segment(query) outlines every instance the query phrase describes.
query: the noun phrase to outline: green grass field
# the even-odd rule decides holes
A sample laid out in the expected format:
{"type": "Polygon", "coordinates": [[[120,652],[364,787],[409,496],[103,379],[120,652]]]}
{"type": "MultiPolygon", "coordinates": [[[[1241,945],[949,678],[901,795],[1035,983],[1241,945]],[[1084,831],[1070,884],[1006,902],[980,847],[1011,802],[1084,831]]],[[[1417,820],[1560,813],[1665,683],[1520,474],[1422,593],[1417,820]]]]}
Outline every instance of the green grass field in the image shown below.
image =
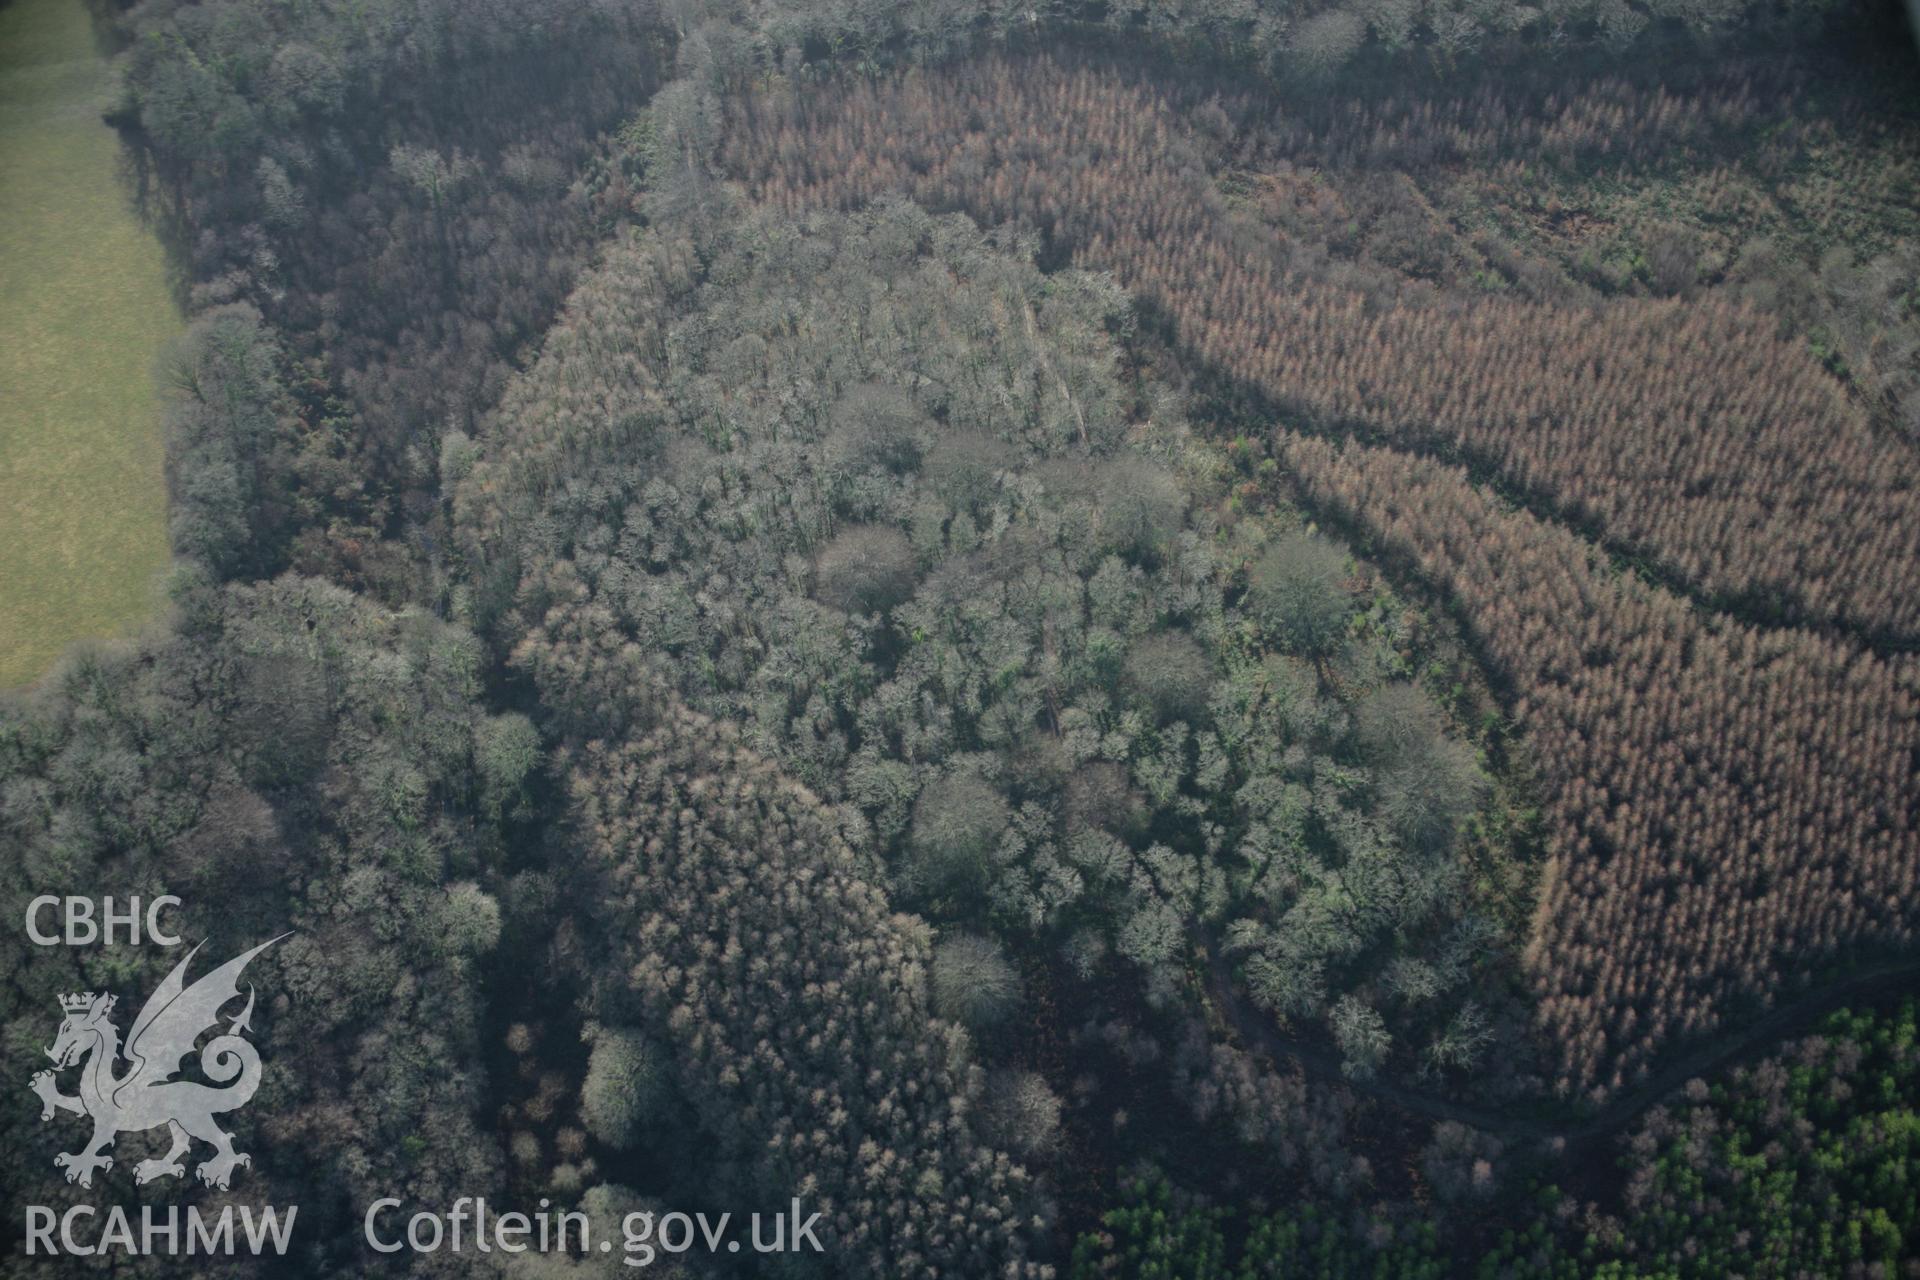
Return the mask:
{"type": "Polygon", "coordinates": [[[30,682],[75,638],[126,633],[152,613],[167,555],[163,452],[152,373],[155,355],[180,325],[167,289],[162,249],[132,213],[118,175],[119,145],[100,115],[112,78],[96,50],[82,0],[16,0],[0,7],[0,689],[30,682]]]}

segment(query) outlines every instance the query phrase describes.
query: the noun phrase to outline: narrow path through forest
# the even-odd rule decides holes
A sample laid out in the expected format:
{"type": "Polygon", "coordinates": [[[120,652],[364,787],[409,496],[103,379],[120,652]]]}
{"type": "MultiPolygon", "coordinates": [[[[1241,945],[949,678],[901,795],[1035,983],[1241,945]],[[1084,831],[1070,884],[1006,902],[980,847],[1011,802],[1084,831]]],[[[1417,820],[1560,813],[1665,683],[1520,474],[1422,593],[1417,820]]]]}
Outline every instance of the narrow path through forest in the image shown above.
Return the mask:
{"type": "MultiPolygon", "coordinates": [[[[1801,613],[1764,608],[1751,599],[1718,596],[1666,564],[1656,551],[1614,538],[1599,519],[1572,510],[1545,491],[1504,474],[1498,460],[1458,444],[1409,439],[1350,418],[1317,412],[1279,399],[1266,388],[1208,359],[1183,338],[1163,301],[1150,297],[1151,316],[1170,356],[1194,371],[1230,420],[1287,423],[1299,434],[1386,450],[1465,470],[1468,481],[1544,524],[1562,529],[1590,545],[1617,570],[1678,599],[1700,612],[1764,631],[1802,631],[1856,645],[1881,658],[1920,652],[1920,637],[1801,613]]],[[[1345,530],[1358,546],[1369,542],[1368,532],[1336,517],[1329,522],[1345,530]]],[[[1427,592],[1446,599],[1446,589],[1407,569],[1427,592]]],[[[1329,516],[1295,492],[1294,497],[1325,521],[1329,516]]],[[[1490,662],[1481,655],[1482,670],[1490,670],[1490,662]]]]}
{"type": "Polygon", "coordinates": [[[1208,984],[1213,1002],[1245,1045],[1275,1058],[1294,1058],[1309,1075],[1336,1080],[1354,1091],[1429,1118],[1459,1122],[1510,1141],[1562,1139],[1571,1147],[1606,1139],[1684,1085],[1687,1080],[1718,1073],[1750,1053],[1809,1030],[1821,1017],[1851,1000],[1900,990],[1920,979],[1920,956],[1888,959],[1869,964],[1840,979],[1809,992],[1732,1031],[1706,1039],[1686,1050],[1642,1085],[1623,1093],[1593,1114],[1569,1117],[1564,1125],[1501,1108],[1456,1101],[1383,1079],[1356,1081],[1342,1074],[1338,1055],[1281,1033],[1265,1016],[1247,1006],[1233,987],[1230,964],[1212,949],[1207,950],[1208,984]]]}

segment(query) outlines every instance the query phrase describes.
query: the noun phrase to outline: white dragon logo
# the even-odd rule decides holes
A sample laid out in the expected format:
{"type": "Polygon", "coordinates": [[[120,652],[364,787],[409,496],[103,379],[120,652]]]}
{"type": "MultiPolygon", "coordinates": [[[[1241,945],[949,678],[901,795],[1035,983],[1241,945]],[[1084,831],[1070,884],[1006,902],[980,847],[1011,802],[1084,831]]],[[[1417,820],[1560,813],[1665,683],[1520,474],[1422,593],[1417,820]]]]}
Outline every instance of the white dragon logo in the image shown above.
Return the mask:
{"type": "Polygon", "coordinates": [[[54,1070],[39,1071],[29,1086],[43,1100],[42,1121],[63,1110],[92,1118],[93,1136],[78,1152],[55,1155],[54,1164],[66,1170],[66,1180],[90,1188],[95,1171],[112,1167],[108,1151],[118,1133],[168,1126],[172,1146],[162,1158],[141,1160],[135,1167],[135,1182],[143,1184],[162,1176],[182,1177],[191,1138],[213,1145],[216,1154],[196,1166],[196,1175],[211,1188],[227,1189],[235,1168],[252,1162],[214,1122],[213,1115],[238,1109],[252,1098],[261,1080],[258,1051],[239,1033],[249,1030],[255,997],[249,985],[245,1009],[230,1020],[227,1033],[211,1039],[200,1052],[200,1067],[206,1076],[224,1088],[173,1078],[203,1032],[218,1027],[220,1008],[239,996],[238,977],[252,958],[282,938],[275,938],[242,954],[188,986],[183,975],[200,946],[195,946],[165,979],[135,1019],[124,1054],[130,1068],[116,1079],[115,1064],[122,1056],[118,1030],[110,1020],[116,997],[89,992],[61,997],[64,1021],[48,1054],[60,1071],[84,1061],[77,1097],[60,1094],[54,1070]]]}

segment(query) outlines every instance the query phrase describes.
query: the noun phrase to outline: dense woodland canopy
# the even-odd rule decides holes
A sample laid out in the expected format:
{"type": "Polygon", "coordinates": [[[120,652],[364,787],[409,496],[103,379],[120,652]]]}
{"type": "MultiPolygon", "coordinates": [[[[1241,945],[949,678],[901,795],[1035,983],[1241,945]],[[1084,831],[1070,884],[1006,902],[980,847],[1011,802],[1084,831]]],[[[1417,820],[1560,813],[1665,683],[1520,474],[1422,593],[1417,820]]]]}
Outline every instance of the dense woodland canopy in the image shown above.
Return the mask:
{"type": "MultiPolygon", "coordinates": [[[[358,1219],[373,1197],[577,1207],[605,1225],[634,1208],[819,1210],[824,1255],[787,1257],[777,1274],[831,1276],[1901,1276],[1917,1263],[1914,1011],[1877,998],[1912,978],[1920,880],[1920,472],[1920,74],[1878,9],[1771,2],[919,4],[148,0],[99,15],[119,50],[121,126],[142,208],[174,254],[192,324],[161,365],[174,555],[167,613],[138,642],[82,649],[0,709],[0,908],[46,893],[179,895],[181,932],[218,950],[294,931],[257,962],[265,1089],[234,1125],[256,1164],[225,1198],[301,1205],[298,1250],[264,1274],[623,1274],[618,1257],[370,1255],[358,1219]]],[[[33,948],[10,951],[0,1068],[37,1071],[62,993],[150,990],[174,959],[160,950],[33,948]]],[[[7,1202],[139,1204],[130,1134],[104,1187],[63,1185],[49,1162],[65,1137],[25,1105],[5,1115],[7,1202]]],[[[659,1263],[684,1276],[769,1273],[692,1255],[659,1263]]],[[[78,1260],[12,1257],[21,1275],[66,1275],[78,1260]]],[[[186,1261],[143,1258],[126,1274],[192,1274],[186,1261]]]]}
{"type": "MultiPolygon", "coordinates": [[[[587,281],[499,417],[512,426],[475,465],[460,495],[461,517],[495,576],[513,659],[575,734],[617,732],[597,683],[582,698],[579,648],[607,626],[650,656],[694,708],[744,724],[759,747],[818,795],[849,810],[857,841],[880,856],[897,894],[936,921],[1052,940],[1089,977],[1115,957],[1167,992],[1196,939],[1250,951],[1259,1000],[1294,1018],[1375,1018],[1356,988],[1380,982],[1421,1051],[1470,1067],[1479,1046],[1445,1039],[1483,1018],[1467,993],[1500,927],[1473,898],[1455,843],[1485,789],[1476,756],[1415,681],[1390,599],[1373,602],[1385,625],[1364,624],[1349,555],[1334,542],[1266,520],[1221,518],[1206,506],[1220,464],[1194,442],[1164,391],[1121,383],[1117,342],[1131,321],[1109,279],[1080,273],[1043,274],[966,223],[893,203],[862,219],[738,220],[691,244],[636,233],[587,281]],[[657,287],[685,259],[708,261],[705,282],[677,297],[657,287]],[[514,517],[540,474],[539,518],[514,517]]],[[[1370,1071],[1385,1051],[1386,1038],[1349,1055],[1351,1070],[1370,1071]]]]}
{"type": "MultiPolygon", "coordinates": [[[[1903,611],[1915,599],[1903,544],[1916,536],[1913,444],[1870,417],[1763,313],[1711,303],[1582,297],[1565,284],[1542,304],[1437,289],[1378,267],[1345,270],[1237,212],[1206,180],[1202,142],[1181,136],[1169,107],[1112,70],[1032,62],[856,89],[826,109],[791,95],[769,117],[743,110],[730,157],[771,201],[856,204],[869,193],[902,187],[933,203],[1034,220],[1086,266],[1106,266],[1159,303],[1174,339],[1301,424],[1272,430],[1273,453],[1313,507],[1442,589],[1514,696],[1514,717],[1544,775],[1552,860],[1528,957],[1562,1090],[1607,1092],[1646,1074],[1648,1053],[1669,1036],[1719,1029],[1729,1001],[1780,988],[1785,966],[1911,940],[1916,899],[1914,670],[1910,656],[1880,654],[1854,635],[1698,617],[1687,597],[1737,600],[1750,587],[1713,568],[1719,539],[1797,584],[1821,581],[1801,555],[1858,554],[1860,567],[1833,578],[1903,611]],[[1441,433],[1451,419],[1468,427],[1440,456],[1480,461],[1479,435],[1511,405],[1511,438],[1548,471],[1604,467],[1606,502],[1668,522],[1686,560],[1653,558],[1658,586],[1621,578],[1579,530],[1593,512],[1542,500],[1543,520],[1519,514],[1402,430],[1370,431],[1363,406],[1299,404],[1348,385],[1441,433]],[[1099,139],[1098,162],[1072,166],[1047,153],[1064,139],[1099,139]],[[1868,448],[1842,480],[1848,434],[1868,448]],[[1327,435],[1403,446],[1336,448],[1327,435]]],[[[1762,619],[1812,607],[1773,595],[1762,619]]],[[[1602,526],[1634,549],[1632,515],[1602,526]]],[[[1523,494],[1542,479],[1510,460],[1523,494]]]]}
{"type": "MultiPolygon", "coordinates": [[[[1713,1086],[1694,1079],[1672,1105],[1654,1109],[1633,1131],[1619,1160],[1628,1187],[1618,1216],[1599,1212],[1548,1186],[1533,1195],[1538,1220],[1524,1230],[1508,1230],[1480,1256],[1449,1255],[1431,1221],[1402,1221],[1380,1211],[1339,1214],[1314,1205],[1249,1210],[1208,1202],[1145,1172],[1129,1180],[1124,1201],[1076,1241],[1067,1275],[1083,1280],[1119,1274],[1221,1280],[1310,1275],[1349,1280],[1382,1275],[1422,1280],[1458,1275],[1566,1280],[1592,1276],[1639,1280],[1756,1275],[1897,1274],[1910,1260],[1916,1208],[1904,1170],[1915,1154],[1912,1074],[1920,1065],[1910,1000],[1886,1017],[1838,1012],[1819,1030],[1713,1086]],[[1579,1224],[1575,1231],[1555,1231],[1555,1222],[1579,1224]]],[[[1436,1193],[1453,1200],[1485,1195],[1493,1146],[1443,1124],[1420,1159],[1436,1193]]]]}
{"type": "MultiPolygon", "coordinates": [[[[316,1267],[352,1259],[352,1206],[399,1186],[436,1197],[497,1180],[500,1154],[483,1137],[482,976],[524,896],[504,889],[508,856],[541,758],[524,716],[486,714],[479,701],[483,649],[470,633],[418,612],[388,613],[331,584],[292,576],[254,586],[220,587],[189,571],[176,587],[176,622],[167,634],[125,655],[78,651],[0,721],[4,755],[5,905],[16,921],[38,894],[93,896],[100,882],[114,883],[117,898],[173,893],[183,902],[176,932],[226,954],[293,929],[295,935],[254,962],[264,999],[256,1015],[264,1058],[301,1063],[301,1070],[271,1073],[254,1107],[236,1116],[236,1140],[254,1154],[269,1196],[300,1204],[315,1220],[316,1267]]],[[[16,1079],[41,1066],[59,996],[77,990],[151,990],[180,957],[159,948],[35,948],[21,940],[8,962],[5,1056],[16,1079]]],[[[14,1162],[7,1173],[9,1202],[74,1203],[89,1193],[42,1175],[39,1109],[21,1106],[6,1114],[7,1149],[36,1156],[14,1162]]]]}
{"type": "MultiPolygon", "coordinates": [[[[1803,341],[1751,307],[1717,299],[1583,298],[1568,285],[1541,301],[1423,287],[1419,265],[1373,249],[1391,270],[1330,270],[1309,226],[1274,235],[1238,218],[1204,176],[1205,147],[1150,88],[1111,68],[1058,66],[1049,58],[855,86],[842,98],[790,95],[742,102],[728,160],[780,205],[850,206],[894,189],[991,219],[1018,216],[1163,308],[1186,346],[1261,392],[1292,418],[1465,458],[1664,571],[1705,597],[1912,639],[1920,614],[1905,584],[1920,564],[1914,461],[1908,442],[1879,429],[1822,369],[1803,341]],[[1053,153],[1099,140],[1079,164],[1053,153]]],[[[1715,139],[1753,126],[1761,110],[1723,90],[1676,99],[1639,92],[1614,103],[1549,104],[1559,136],[1532,142],[1551,158],[1580,156],[1611,136],[1614,121],[1577,118],[1598,104],[1649,118],[1632,136],[1715,139]]],[[[1241,163],[1274,164],[1317,149],[1304,138],[1284,148],[1249,143],[1241,163]]],[[[1399,127],[1436,135],[1427,147],[1452,150],[1451,122],[1417,118],[1399,127]]],[[[1209,102],[1215,130],[1237,133],[1225,106],[1209,102]]],[[[1364,167],[1394,143],[1375,134],[1364,167]]],[[[1531,148],[1501,139],[1496,155],[1531,148]]]]}

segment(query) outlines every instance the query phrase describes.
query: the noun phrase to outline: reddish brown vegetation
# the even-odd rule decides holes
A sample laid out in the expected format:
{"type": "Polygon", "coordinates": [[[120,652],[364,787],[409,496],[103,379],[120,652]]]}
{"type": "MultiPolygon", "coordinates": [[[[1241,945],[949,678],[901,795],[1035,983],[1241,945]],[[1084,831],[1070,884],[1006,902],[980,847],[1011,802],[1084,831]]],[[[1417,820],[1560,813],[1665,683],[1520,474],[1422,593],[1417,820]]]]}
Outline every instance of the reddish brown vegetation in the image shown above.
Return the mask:
{"type": "MultiPolygon", "coordinates": [[[[1779,337],[1772,320],[1733,305],[1626,299],[1595,307],[1370,293],[1325,268],[1311,250],[1228,217],[1164,99],[1112,70],[992,60],[939,76],[918,74],[814,97],[745,104],[729,133],[729,162],[762,197],[790,210],[817,204],[848,209],[894,189],[936,208],[961,208],[988,222],[1018,218],[1051,235],[1083,265],[1108,270],[1171,316],[1183,345],[1224,371],[1325,424],[1357,427],[1391,440],[1457,452],[1711,597],[1786,618],[1837,622],[1910,637],[1920,626],[1920,471],[1908,445],[1882,437],[1799,342],[1779,337]]],[[[1556,103],[1545,124],[1523,127],[1489,105],[1451,117],[1386,111],[1332,151],[1480,154],[1507,136],[1549,141],[1575,155],[1599,145],[1599,120],[1644,118],[1653,134],[1705,129],[1704,109],[1661,96],[1621,102],[1619,89],[1587,110],[1556,103]]]]}
{"type": "Polygon", "coordinates": [[[1863,944],[1909,943],[1920,914],[1920,803],[1911,778],[1920,738],[1920,668],[1910,659],[1882,660],[1847,642],[1705,619],[1681,600],[1617,572],[1578,537],[1525,513],[1503,511],[1454,467],[1388,450],[1280,434],[1279,454],[1315,503],[1355,523],[1455,599],[1484,651],[1523,691],[1515,710],[1551,794],[1553,869],[1540,901],[1530,959],[1540,1000],[1538,1019],[1560,1051],[1568,1085],[1615,1087],[1631,1079],[1666,1038],[1718,1029],[1734,996],[1779,989],[1810,964],[1863,944]]]}
{"type": "MultiPolygon", "coordinates": [[[[1112,71],[1004,61],[741,107],[730,131],[728,161],[760,197],[786,208],[851,207],[894,189],[934,206],[1033,224],[1084,266],[1107,269],[1170,318],[1183,348],[1317,423],[1451,454],[1482,466],[1712,598],[1904,636],[1920,628],[1920,524],[1911,451],[1880,438],[1804,351],[1755,314],[1728,305],[1627,300],[1586,308],[1444,297],[1427,288],[1362,289],[1363,277],[1228,214],[1164,98],[1112,71]]],[[[1849,640],[1733,624],[1611,570],[1602,554],[1566,528],[1500,507],[1459,467],[1382,448],[1334,446],[1281,430],[1278,449],[1316,503],[1341,515],[1449,594],[1517,695],[1517,713],[1549,787],[1554,876],[1543,894],[1531,960],[1543,1028],[1559,1049],[1562,1087],[1603,1092],[1635,1077],[1667,1038],[1720,1026],[1734,997],[1770,990],[1816,957],[1911,940],[1920,894],[1915,785],[1920,675],[1911,659],[1883,660],[1849,640]]],[[[1466,125],[1409,116],[1385,134],[1392,150],[1433,128],[1436,149],[1483,148],[1466,125]]],[[[1646,105],[1653,128],[1706,128],[1695,110],[1662,101],[1646,105]]],[[[1557,108],[1568,148],[1601,136],[1586,115],[1557,108]]]]}

